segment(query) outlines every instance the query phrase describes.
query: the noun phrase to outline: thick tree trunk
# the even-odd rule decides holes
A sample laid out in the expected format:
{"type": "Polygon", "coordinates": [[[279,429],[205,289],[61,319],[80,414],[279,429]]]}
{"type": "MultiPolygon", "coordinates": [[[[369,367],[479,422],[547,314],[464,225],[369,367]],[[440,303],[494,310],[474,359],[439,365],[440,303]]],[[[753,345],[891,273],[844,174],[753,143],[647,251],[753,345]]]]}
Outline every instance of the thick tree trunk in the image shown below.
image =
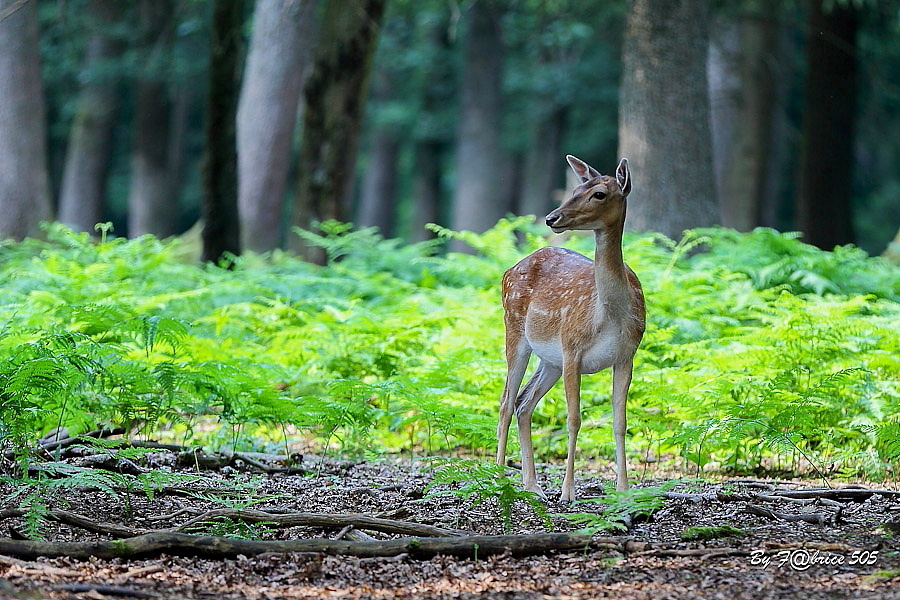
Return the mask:
{"type": "Polygon", "coordinates": [[[522,178],[523,183],[517,214],[532,214],[541,218],[554,208],[553,192],[563,186],[565,181],[565,162],[562,158],[561,142],[566,120],[566,108],[556,107],[541,119],[535,129],[526,158],[525,171],[522,178]]]}
{"type": "Polygon", "coordinates": [[[384,237],[390,237],[394,235],[397,206],[397,163],[400,147],[399,139],[390,129],[382,128],[374,132],[369,151],[369,163],[363,180],[356,223],[360,227],[376,226],[384,237]]]}
{"type": "Polygon", "coordinates": [[[413,189],[412,224],[410,238],[415,243],[433,238],[433,233],[425,227],[428,223],[442,223],[441,208],[443,204],[442,199],[442,183],[443,177],[442,162],[446,152],[447,143],[434,139],[417,141],[415,148],[413,183],[413,189]]]}
{"type": "Polygon", "coordinates": [[[799,135],[792,123],[789,113],[790,107],[790,100],[794,93],[794,88],[800,85],[794,82],[792,62],[801,52],[798,41],[793,34],[792,28],[783,21],[779,26],[773,46],[772,68],[774,81],[773,93],[774,97],[774,106],[768,139],[769,147],[766,152],[768,165],[766,170],[769,180],[762,192],[760,202],[759,225],[780,229],[792,227],[785,213],[793,211],[792,202],[785,200],[785,190],[794,188],[796,181],[797,147],[799,135]]]}
{"type": "Polygon", "coordinates": [[[108,29],[117,23],[121,7],[119,2],[107,0],[94,0],[88,4],[95,29],[88,44],[83,70],[88,78],[79,93],[77,110],[71,128],[59,196],[58,220],[77,231],[93,232],[96,224],[102,221],[107,177],[111,161],[112,139],[119,108],[119,86],[117,81],[102,73],[103,63],[120,53],[121,44],[110,36],[108,29]]]}
{"type": "Polygon", "coordinates": [[[720,220],[716,199],[711,148],[709,99],[706,68],[709,30],[709,3],[702,0],[633,0],[628,13],[623,49],[623,75],[620,93],[619,154],[630,159],[635,189],[629,199],[627,227],[636,230],[656,230],[677,239],[685,229],[715,224],[720,220]]]}
{"type": "Polygon", "coordinates": [[[239,85],[239,69],[241,54],[241,29],[243,21],[243,0],[215,0],[213,7],[206,107],[205,148],[205,160],[203,174],[203,240],[202,261],[220,262],[225,254],[240,255],[240,236],[237,197],[237,171],[236,120],[239,85]]]}
{"type": "MultiPolygon", "coordinates": [[[[300,154],[297,192],[292,217],[292,225],[307,228],[316,220],[346,220],[345,195],[352,184],[362,113],[371,63],[386,0],[330,0],[326,5],[312,69],[304,88],[305,108],[302,145],[300,154]]],[[[298,236],[291,236],[288,244],[293,250],[306,253],[306,249],[298,236]]]]}
{"type": "Polygon", "coordinates": [[[726,30],[735,36],[734,45],[728,48],[728,40],[723,40],[726,49],[723,62],[730,75],[725,80],[733,83],[733,87],[726,86],[722,105],[716,106],[716,95],[711,92],[713,103],[712,115],[718,195],[723,224],[747,232],[761,222],[763,197],[770,180],[767,172],[775,97],[774,57],[773,52],[777,42],[777,2],[768,2],[756,13],[744,13],[732,20],[726,30]],[[729,128],[727,135],[719,135],[722,128],[729,128]]]}
{"type": "MultiPolygon", "coordinates": [[[[503,46],[500,21],[501,11],[496,0],[477,0],[463,14],[466,29],[464,33],[460,112],[458,120],[456,151],[456,181],[452,209],[451,225],[454,229],[481,232],[493,226],[510,208],[501,198],[501,185],[497,167],[503,165],[500,129],[502,110],[502,78],[503,46]]],[[[457,251],[471,251],[467,245],[454,240],[450,248],[457,251]]]]}
{"type": "Polygon", "coordinates": [[[38,233],[38,222],[52,218],[46,154],[46,129],[41,79],[38,24],[36,2],[21,3],[14,0],[0,0],[0,11],[5,17],[0,23],[0,141],[0,239],[12,238],[19,239],[38,233]]]}
{"type": "Polygon", "coordinates": [[[131,238],[148,233],[163,237],[176,233],[178,214],[178,201],[173,193],[168,166],[169,135],[172,110],[168,87],[164,77],[165,67],[162,63],[166,63],[171,41],[174,4],[170,0],[142,0],[140,6],[142,33],[141,53],[146,64],[155,61],[156,72],[146,71],[137,85],[137,100],[131,162],[131,177],[128,202],[129,206],[128,233],[131,238]]]}
{"type": "Polygon", "coordinates": [[[271,250],[281,245],[284,234],[284,206],[294,133],[303,84],[308,74],[318,25],[316,13],[317,2],[313,0],[257,0],[254,16],[253,29],[243,80],[237,118],[239,205],[241,220],[242,243],[245,248],[259,252],[271,250]]]}
{"type": "Polygon", "coordinates": [[[425,227],[428,223],[447,224],[449,216],[444,187],[444,163],[453,139],[453,132],[441,124],[451,121],[443,117],[453,104],[452,91],[455,87],[454,75],[452,71],[451,42],[448,35],[450,18],[449,10],[442,13],[440,18],[423,23],[424,28],[421,35],[425,38],[429,61],[434,67],[426,72],[419,88],[423,89],[421,119],[417,123],[414,151],[410,240],[416,242],[431,239],[435,235],[425,227]]]}
{"type": "Polygon", "coordinates": [[[710,119],[716,192],[720,207],[725,201],[724,187],[727,176],[727,157],[734,139],[737,115],[739,111],[741,88],[739,69],[741,46],[739,19],[732,13],[716,15],[711,26],[707,68],[710,102],[710,119]]]}
{"type": "Polygon", "coordinates": [[[804,145],[800,167],[800,186],[798,192],[797,219],[799,228],[807,242],[828,250],[838,245],[852,243],[854,239],[851,213],[854,127],[857,87],[857,67],[855,39],[859,21],[857,11],[852,4],[834,4],[829,11],[824,10],[821,0],[810,0],[808,21],[810,36],[808,41],[807,60],[806,98],[803,128],[804,145]]]}

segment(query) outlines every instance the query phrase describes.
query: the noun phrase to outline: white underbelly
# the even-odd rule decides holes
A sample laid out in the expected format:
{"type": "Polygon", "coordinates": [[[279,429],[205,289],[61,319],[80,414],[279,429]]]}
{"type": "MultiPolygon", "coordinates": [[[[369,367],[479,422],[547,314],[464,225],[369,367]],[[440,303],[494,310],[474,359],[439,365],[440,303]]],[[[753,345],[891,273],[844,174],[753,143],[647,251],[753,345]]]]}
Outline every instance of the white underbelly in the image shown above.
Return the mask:
{"type": "MultiPolygon", "coordinates": [[[[580,364],[580,372],[584,374],[596,373],[613,365],[621,354],[622,337],[615,335],[598,336],[597,340],[583,349],[580,364]]],[[[563,369],[563,354],[562,345],[559,337],[547,340],[528,340],[534,354],[547,364],[563,369]]]]}

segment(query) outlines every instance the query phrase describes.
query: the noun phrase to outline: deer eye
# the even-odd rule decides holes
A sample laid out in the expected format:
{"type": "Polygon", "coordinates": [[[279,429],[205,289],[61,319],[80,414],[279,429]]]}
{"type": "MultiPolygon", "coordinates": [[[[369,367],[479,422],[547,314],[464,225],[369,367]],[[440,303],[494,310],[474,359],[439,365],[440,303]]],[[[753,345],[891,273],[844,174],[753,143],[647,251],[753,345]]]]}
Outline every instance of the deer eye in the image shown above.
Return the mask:
{"type": "Polygon", "coordinates": [[[605,198],[606,197],[606,193],[600,191],[593,193],[592,198],[593,198],[597,200],[601,200],[605,198]]]}

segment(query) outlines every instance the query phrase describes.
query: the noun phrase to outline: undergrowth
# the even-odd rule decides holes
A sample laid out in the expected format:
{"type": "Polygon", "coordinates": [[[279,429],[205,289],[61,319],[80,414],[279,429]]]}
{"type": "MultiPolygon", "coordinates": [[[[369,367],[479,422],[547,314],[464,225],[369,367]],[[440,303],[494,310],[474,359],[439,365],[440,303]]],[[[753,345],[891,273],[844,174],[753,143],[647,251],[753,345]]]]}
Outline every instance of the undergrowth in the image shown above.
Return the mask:
{"type": "MultiPolygon", "coordinates": [[[[438,241],[408,245],[336,223],[324,223],[321,234],[305,233],[306,241],[324,247],[330,263],[320,268],[281,252],[236,258],[232,269],[185,263],[176,240],[104,238],[100,243],[56,224],[48,227],[45,239],[0,245],[0,438],[4,449],[25,463],[35,439],[61,425],[76,433],[104,425],[124,426],[134,435],[240,449],[288,447],[300,440],[324,452],[376,454],[402,452],[419,456],[458,451],[483,458],[493,452],[496,407],[505,375],[498,283],[503,271],[533,249],[554,242],[590,254],[592,240],[583,237],[549,238],[526,219],[504,220],[485,234],[454,233],[437,227],[438,241]],[[457,236],[477,249],[478,254],[441,254],[442,238],[457,236]]],[[[689,475],[712,468],[744,473],[777,468],[821,476],[895,477],[900,448],[900,275],[897,268],[849,246],[825,253],[769,229],[743,235],[727,229],[690,230],[678,243],[657,235],[626,236],[624,256],[642,280],[647,300],[648,330],[638,351],[629,405],[629,452],[646,457],[681,456],[689,475]]],[[[586,377],[583,386],[584,423],[578,444],[583,456],[612,456],[609,375],[586,377]]],[[[536,451],[545,459],[564,456],[565,412],[561,389],[554,389],[535,411],[536,451]]]]}

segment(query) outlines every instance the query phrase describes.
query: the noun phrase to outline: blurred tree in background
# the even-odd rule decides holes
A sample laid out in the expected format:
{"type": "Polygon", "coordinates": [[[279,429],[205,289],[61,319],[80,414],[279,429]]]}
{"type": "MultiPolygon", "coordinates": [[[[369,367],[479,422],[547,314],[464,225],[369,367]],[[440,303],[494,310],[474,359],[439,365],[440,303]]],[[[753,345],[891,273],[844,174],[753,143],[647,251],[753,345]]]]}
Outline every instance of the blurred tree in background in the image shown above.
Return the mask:
{"type": "Polygon", "coordinates": [[[760,225],[803,230],[806,240],[825,247],[851,242],[880,254],[900,227],[900,0],[867,1],[687,0],[460,0],[255,0],[229,26],[245,50],[236,52],[240,98],[234,143],[204,136],[212,72],[213,0],[66,0],[0,0],[0,238],[34,234],[37,221],[54,217],[77,229],[92,230],[96,221],[112,221],[120,235],[169,235],[186,231],[200,218],[204,186],[202,163],[211,147],[237,155],[237,203],[243,247],[261,252],[280,246],[303,247],[289,227],[334,217],[380,228],[386,234],[417,240],[427,237],[426,222],[482,230],[507,213],[544,215],[566,191],[564,153],[610,169],[621,152],[630,157],[636,185],[629,209],[631,226],[678,235],[683,228],[718,222],[744,231],[760,225]]]}

